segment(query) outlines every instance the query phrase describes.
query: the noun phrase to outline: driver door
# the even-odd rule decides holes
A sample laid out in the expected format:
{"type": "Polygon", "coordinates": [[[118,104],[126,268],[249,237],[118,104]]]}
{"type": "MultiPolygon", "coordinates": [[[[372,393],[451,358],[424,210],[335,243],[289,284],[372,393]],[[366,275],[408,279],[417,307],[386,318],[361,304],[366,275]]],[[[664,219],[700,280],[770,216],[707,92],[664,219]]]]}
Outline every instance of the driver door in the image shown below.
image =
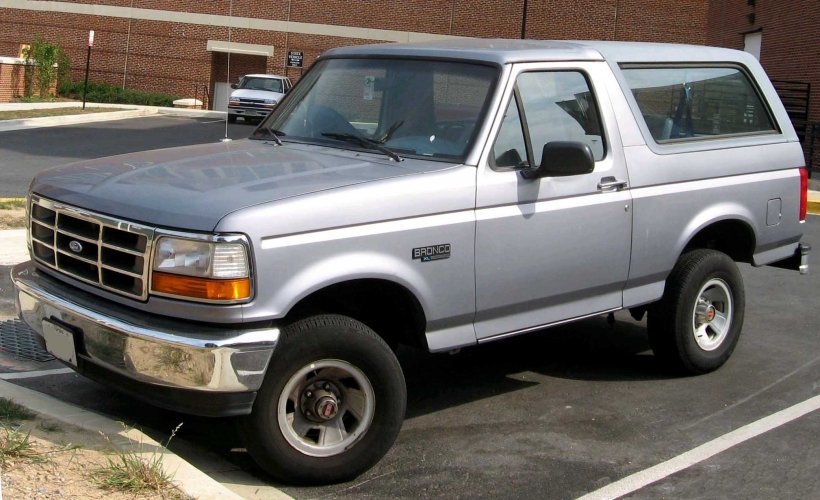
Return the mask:
{"type": "Polygon", "coordinates": [[[610,79],[614,88],[618,88],[608,67],[603,62],[517,64],[510,77],[514,83],[508,93],[492,144],[479,166],[477,194],[476,274],[477,310],[475,327],[478,340],[521,333],[551,324],[621,308],[623,288],[628,275],[630,254],[632,217],[627,172],[615,118],[605,88],[595,84],[610,79]],[[540,164],[543,146],[551,141],[572,141],[587,144],[593,152],[595,167],[591,173],[567,176],[524,179],[519,171],[540,164]]]}

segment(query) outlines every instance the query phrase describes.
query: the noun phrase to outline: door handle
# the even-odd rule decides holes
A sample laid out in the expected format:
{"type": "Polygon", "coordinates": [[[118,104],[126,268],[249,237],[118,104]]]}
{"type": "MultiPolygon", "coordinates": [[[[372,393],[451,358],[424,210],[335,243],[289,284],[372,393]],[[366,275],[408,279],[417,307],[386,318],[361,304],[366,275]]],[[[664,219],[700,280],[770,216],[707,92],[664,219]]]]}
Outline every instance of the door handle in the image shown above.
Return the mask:
{"type": "Polygon", "coordinates": [[[608,192],[617,191],[626,188],[628,183],[624,180],[620,180],[613,176],[608,176],[602,178],[598,184],[598,190],[604,192],[608,192]]]}

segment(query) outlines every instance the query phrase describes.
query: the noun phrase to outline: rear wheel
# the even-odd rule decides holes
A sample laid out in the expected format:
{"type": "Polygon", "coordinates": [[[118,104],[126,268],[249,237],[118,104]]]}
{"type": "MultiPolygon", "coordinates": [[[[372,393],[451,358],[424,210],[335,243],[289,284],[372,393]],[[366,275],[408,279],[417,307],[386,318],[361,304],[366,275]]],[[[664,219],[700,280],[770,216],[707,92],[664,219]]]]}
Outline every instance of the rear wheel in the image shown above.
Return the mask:
{"type": "Polygon", "coordinates": [[[317,484],[339,482],[354,478],[377,463],[392,445],[401,427],[406,403],[406,390],[402,371],[392,351],[378,335],[365,325],[348,317],[333,315],[319,315],[299,321],[285,328],[255,402],[252,414],[244,419],[242,427],[248,450],[260,467],[279,480],[290,483],[317,484]]]}
{"type": "Polygon", "coordinates": [[[717,369],[725,363],[731,355],[739,339],[744,316],[745,298],[742,278],[734,262],[725,254],[714,250],[700,249],[685,254],[681,257],[667,280],[665,292],[661,301],[650,308],[648,322],[649,340],[655,355],[671,368],[691,374],[705,373],[717,369]]]}

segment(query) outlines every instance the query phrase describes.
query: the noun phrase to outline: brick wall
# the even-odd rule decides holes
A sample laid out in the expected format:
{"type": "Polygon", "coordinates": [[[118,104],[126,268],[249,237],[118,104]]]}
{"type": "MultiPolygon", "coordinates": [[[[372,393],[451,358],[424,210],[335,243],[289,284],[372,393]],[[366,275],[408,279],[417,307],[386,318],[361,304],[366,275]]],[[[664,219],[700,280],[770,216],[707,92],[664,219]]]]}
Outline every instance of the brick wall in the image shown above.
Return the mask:
{"type": "Polygon", "coordinates": [[[707,43],[743,50],[744,44],[744,33],[759,30],[763,33],[760,60],[770,79],[810,82],[811,86],[809,122],[820,122],[820,45],[818,41],[818,27],[820,23],[820,0],[792,0],[788,2],[757,1],[754,6],[748,5],[748,0],[725,0],[711,2],[707,43]],[[750,13],[755,15],[753,23],[749,17],[750,13]]]}
{"type": "MultiPolygon", "coordinates": [[[[26,92],[26,82],[29,81],[31,85],[31,90],[34,94],[39,96],[39,89],[37,86],[36,77],[38,70],[34,67],[26,64],[23,59],[4,57],[0,56],[0,103],[9,102],[14,99],[24,96],[26,92]]],[[[49,95],[54,96],[56,93],[56,81],[53,81],[49,91],[49,95]]]]}
{"type": "MultiPolygon", "coordinates": [[[[16,53],[19,44],[29,42],[38,35],[63,45],[71,58],[73,80],[82,79],[86,54],[85,40],[90,29],[97,31],[90,78],[140,90],[149,90],[191,96],[196,85],[213,86],[214,79],[224,76],[224,57],[206,51],[207,40],[229,40],[227,27],[111,17],[20,10],[0,8],[0,55],[16,53]]],[[[297,22],[464,36],[514,38],[520,37],[524,0],[375,0],[348,2],[304,0],[233,0],[233,16],[297,22]]],[[[575,39],[641,39],[704,43],[705,2],[701,0],[656,1],[624,0],[529,0],[527,36],[531,38],[575,39]]],[[[284,67],[287,50],[303,50],[305,69],[325,50],[342,45],[372,43],[376,40],[246,29],[232,29],[231,41],[274,47],[274,56],[268,58],[261,70],[255,62],[252,70],[283,74],[297,80],[304,70],[284,67]]],[[[203,2],[195,0],[133,0],[133,8],[229,16],[230,0],[203,2]]],[[[124,7],[132,6],[132,0],[75,0],[68,2],[124,7]]],[[[236,71],[231,71],[231,82],[244,70],[242,58],[234,58],[236,71]]]]}
{"type": "MultiPolygon", "coordinates": [[[[818,45],[808,39],[820,13],[817,0],[793,0],[795,6],[784,10],[781,2],[759,0],[754,8],[745,0],[528,0],[526,31],[528,38],[551,39],[615,39],[710,44],[742,48],[742,31],[750,28],[746,15],[756,8],[757,23],[764,28],[763,63],[774,78],[817,78],[818,45]],[[790,40],[796,37],[800,50],[794,51],[790,40]]],[[[72,78],[81,80],[85,61],[87,30],[95,29],[97,42],[93,54],[91,79],[135,88],[191,96],[195,85],[210,85],[224,73],[223,58],[206,51],[207,40],[228,40],[228,28],[218,25],[206,25],[1,8],[0,13],[0,55],[16,55],[19,44],[29,42],[37,35],[63,44],[72,59],[72,78]]],[[[324,0],[220,0],[205,2],[195,0],[73,0],[64,3],[75,3],[196,13],[227,17],[231,6],[233,16],[293,22],[463,36],[515,38],[520,37],[524,0],[357,0],[349,3],[324,0]]],[[[320,53],[332,47],[375,42],[368,39],[236,28],[231,31],[231,41],[275,47],[273,56],[266,59],[264,71],[298,78],[304,70],[284,67],[287,50],[302,50],[306,69],[320,53]]],[[[814,119],[820,120],[820,82],[812,95],[814,119]]]]}
{"type": "Polygon", "coordinates": [[[14,64],[9,61],[0,60],[0,103],[8,102],[14,98],[22,96],[24,89],[24,73],[25,67],[21,64],[14,64]]]}

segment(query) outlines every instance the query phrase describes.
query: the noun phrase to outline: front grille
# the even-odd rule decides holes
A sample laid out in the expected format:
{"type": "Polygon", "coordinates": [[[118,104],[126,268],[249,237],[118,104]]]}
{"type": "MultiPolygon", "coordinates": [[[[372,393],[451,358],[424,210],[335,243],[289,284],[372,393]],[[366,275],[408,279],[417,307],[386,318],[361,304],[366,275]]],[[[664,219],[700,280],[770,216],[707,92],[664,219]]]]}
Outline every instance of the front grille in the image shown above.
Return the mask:
{"type": "Polygon", "coordinates": [[[239,98],[239,102],[242,107],[250,108],[269,109],[269,107],[266,107],[264,100],[249,99],[245,99],[239,98]]]}
{"type": "Polygon", "coordinates": [[[46,199],[32,196],[30,211],[30,224],[29,233],[33,257],[39,262],[62,273],[82,281],[119,294],[143,300],[147,299],[150,256],[155,229],[74,208],[46,199]]]}

